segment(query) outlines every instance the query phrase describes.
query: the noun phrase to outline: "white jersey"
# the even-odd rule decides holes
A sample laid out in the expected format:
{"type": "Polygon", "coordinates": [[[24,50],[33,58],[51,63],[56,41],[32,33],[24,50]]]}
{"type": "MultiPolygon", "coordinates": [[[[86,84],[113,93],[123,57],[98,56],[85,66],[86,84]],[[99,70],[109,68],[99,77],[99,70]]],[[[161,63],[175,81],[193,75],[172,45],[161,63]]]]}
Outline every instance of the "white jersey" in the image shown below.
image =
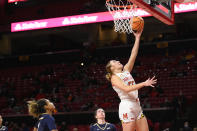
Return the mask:
{"type": "MultiPolygon", "coordinates": [[[[139,99],[138,98],[138,90],[130,91],[132,92],[127,93],[117,87],[113,86],[113,89],[117,92],[119,97],[121,101],[119,105],[119,117],[122,122],[126,122],[135,121],[142,118],[143,117],[143,113],[141,108],[139,99]]],[[[130,73],[131,72],[125,71],[124,72],[115,74],[128,86],[135,85],[135,82],[133,78],[130,73]]],[[[130,88],[132,88],[131,86],[130,88]]]]}
{"type": "MultiPolygon", "coordinates": [[[[117,93],[121,101],[123,100],[127,100],[136,101],[137,98],[138,100],[138,90],[130,91],[132,92],[127,93],[117,87],[113,86],[113,88],[117,93]]],[[[129,73],[131,72],[125,71],[121,73],[116,73],[117,76],[120,77],[120,78],[125,84],[129,86],[134,85],[136,84],[131,74],[129,73]]]]}

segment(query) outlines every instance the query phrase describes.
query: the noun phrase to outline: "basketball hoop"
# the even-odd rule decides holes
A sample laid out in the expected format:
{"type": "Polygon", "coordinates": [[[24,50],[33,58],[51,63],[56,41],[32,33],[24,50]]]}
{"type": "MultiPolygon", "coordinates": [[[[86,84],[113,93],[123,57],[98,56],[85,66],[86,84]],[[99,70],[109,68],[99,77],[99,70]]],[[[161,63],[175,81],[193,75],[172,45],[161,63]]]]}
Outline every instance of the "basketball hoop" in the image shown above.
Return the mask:
{"type": "Polygon", "coordinates": [[[133,32],[132,27],[132,21],[135,11],[136,6],[132,3],[131,2],[130,0],[106,0],[106,6],[109,11],[114,19],[114,25],[115,29],[113,29],[117,32],[123,33],[127,33],[129,34],[133,32]]]}

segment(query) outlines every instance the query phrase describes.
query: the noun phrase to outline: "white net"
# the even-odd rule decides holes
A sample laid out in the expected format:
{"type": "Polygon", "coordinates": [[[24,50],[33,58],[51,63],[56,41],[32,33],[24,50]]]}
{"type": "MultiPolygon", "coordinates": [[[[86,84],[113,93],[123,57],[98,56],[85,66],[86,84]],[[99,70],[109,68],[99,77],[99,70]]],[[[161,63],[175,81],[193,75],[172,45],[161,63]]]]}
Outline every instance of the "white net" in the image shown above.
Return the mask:
{"type": "Polygon", "coordinates": [[[106,2],[106,6],[113,17],[114,19],[114,25],[115,29],[113,29],[117,32],[123,33],[121,32],[127,33],[129,34],[133,32],[132,27],[132,20],[135,12],[135,8],[136,8],[130,0],[107,0],[106,2]]]}

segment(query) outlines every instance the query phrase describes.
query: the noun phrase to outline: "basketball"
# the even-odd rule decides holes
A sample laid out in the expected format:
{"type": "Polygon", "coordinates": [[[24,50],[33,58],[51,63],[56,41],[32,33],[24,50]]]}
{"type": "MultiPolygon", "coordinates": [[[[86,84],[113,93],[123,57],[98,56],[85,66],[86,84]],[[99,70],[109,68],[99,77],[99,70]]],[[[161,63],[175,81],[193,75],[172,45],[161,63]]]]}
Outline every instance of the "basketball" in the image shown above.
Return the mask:
{"type": "MultiPolygon", "coordinates": [[[[142,30],[144,27],[144,21],[142,17],[138,16],[135,16],[133,17],[132,30],[137,32],[142,30]]],[[[131,24],[131,19],[130,22],[131,24]]]]}

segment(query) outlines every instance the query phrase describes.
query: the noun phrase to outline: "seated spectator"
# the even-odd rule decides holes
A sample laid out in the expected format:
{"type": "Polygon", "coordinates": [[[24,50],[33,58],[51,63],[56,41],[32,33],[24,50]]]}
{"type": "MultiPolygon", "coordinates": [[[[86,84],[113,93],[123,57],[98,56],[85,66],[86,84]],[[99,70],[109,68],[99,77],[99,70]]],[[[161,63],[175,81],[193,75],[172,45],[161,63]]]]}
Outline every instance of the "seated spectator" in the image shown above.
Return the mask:
{"type": "Polygon", "coordinates": [[[185,122],[184,123],[183,131],[192,131],[192,129],[189,125],[189,122],[187,121],[185,122]]]}
{"type": "Polygon", "coordinates": [[[42,89],[40,89],[38,94],[36,95],[35,99],[38,100],[46,97],[45,94],[44,94],[42,89]]]}
{"type": "Polygon", "coordinates": [[[145,98],[143,102],[143,103],[142,107],[145,108],[151,108],[151,104],[149,103],[149,99],[147,98],[145,98]]]}
{"type": "Polygon", "coordinates": [[[73,102],[75,98],[71,93],[67,96],[69,97],[66,99],[70,102],[73,102]]]}
{"type": "Polygon", "coordinates": [[[170,77],[176,77],[178,73],[175,68],[173,68],[171,74],[170,72],[170,77]]]}
{"type": "Polygon", "coordinates": [[[67,126],[65,121],[63,121],[60,126],[59,131],[68,131],[67,126]]]}
{"type": "Polygon", "coordinates": [[[21,127],[22,125],[22,130],[20,131],[30,131],[28,127],[25,123],[22,123],[21,127]]]}
{"type": "Polygon", "coordinates": [[[158,85],[157,84],[155,88],[158,93],[158,97],[159,96],[164,93],[163,89],[158,85]]]}
{"type": "Polygon", "coordinates": [[[168,98],[165,98],[164,103],[161,104],[161,107],[171,107],[171,104],[168,100],[168,98]]]}
{"type": "Polygon", "coordinates": [[[74,127],[72,131],[78,131],[78,128],[76,126],[75,129],[74,127]]]}
{"type": "Polygon", "coordinates": [[[150,95],[152,97],[156,97],[160,94],[155,90],[157,89],[153,88],[150,95]]]}
{"type": "Polygon", "coordinates": [[[160,123],[159,122],[155,122],[154,125],[154,130],[152,131],[160,131],[160,123]]]}
{"type": "Polygon", "coordinates": [[[59,95],[54,94],[51,100],[55,103],[59,103],[60,101],[59,97],[57,96],[59,95]]]}
{"type": "Polygon", "coordinates": [[[180,91],[179,94],[179,96],[174,97],[172,104],[174,107],[178,114],[178,115],[182,116],[185,112],[186,102],[186,98],[182,93],[182,91],[180,91]]]}

